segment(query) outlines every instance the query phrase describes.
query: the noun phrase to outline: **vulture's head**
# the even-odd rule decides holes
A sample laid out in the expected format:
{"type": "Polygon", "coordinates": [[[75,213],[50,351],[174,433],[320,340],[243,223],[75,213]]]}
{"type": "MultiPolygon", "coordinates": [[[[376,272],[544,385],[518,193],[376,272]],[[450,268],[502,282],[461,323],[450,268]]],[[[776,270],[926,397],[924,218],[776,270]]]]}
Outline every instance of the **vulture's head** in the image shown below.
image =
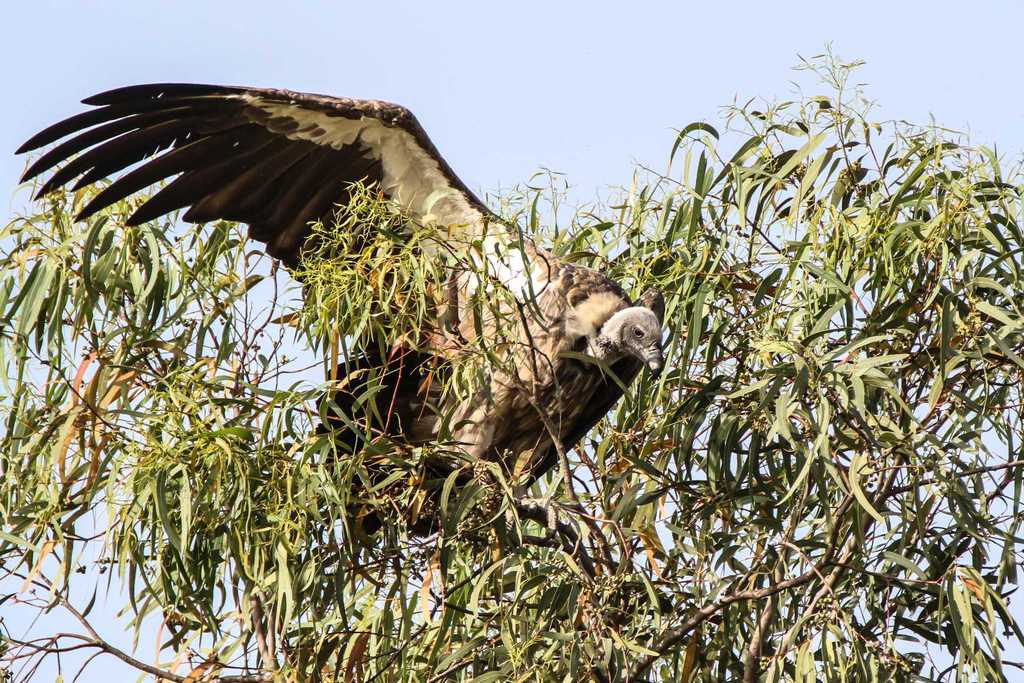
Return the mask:
{"type": "Polygon", "coordinates": [[[609,318],[600,329],[595,344],[604,358],[612,360],[627,356],[632,356],[640,360],[655,374],[661,372],[663,361],[661,324],[657,315],[650,308],[643,306],[631,306],[618,311],[609,318]]]}

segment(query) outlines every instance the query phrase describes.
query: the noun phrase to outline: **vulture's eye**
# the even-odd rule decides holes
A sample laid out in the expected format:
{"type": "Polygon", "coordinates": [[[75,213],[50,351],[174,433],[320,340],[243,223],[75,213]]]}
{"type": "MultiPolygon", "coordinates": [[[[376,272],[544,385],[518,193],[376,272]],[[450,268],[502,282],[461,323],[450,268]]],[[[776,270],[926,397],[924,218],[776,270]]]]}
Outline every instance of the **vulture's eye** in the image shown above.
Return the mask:
{"type": "Polygon", "coordinates": [[[643,330],[639,328],[634,328],[634,336],[639,339],[639,338],[643,338],[644,334],[643,330]]]}

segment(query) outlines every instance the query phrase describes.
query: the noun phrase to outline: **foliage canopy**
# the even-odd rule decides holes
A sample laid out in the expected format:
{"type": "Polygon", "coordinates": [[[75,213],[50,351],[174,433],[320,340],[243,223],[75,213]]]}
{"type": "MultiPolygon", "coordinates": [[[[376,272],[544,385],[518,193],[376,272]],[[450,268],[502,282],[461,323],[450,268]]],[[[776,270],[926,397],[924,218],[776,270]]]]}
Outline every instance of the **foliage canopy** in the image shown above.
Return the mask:
{"type": "MultiPolygon", "coordinates": [[[[969,145],[950,131],[871,121],[869,105],[849,82],[852,66],[825,59],[808,64],[826,85],[824,94],[727,110],[725,134],[704,122],[682,128],[665,172],[642,171],[620,201],[579,210],[563,225],[557,193],[531,188],[501,204],[510,221],[552,243],[554,251],[605,271],[635,293],[653,284],[667,292],[667,372],[642,378],[570,456],[581,509],[563,508],[553,537],[496,468],[468,462],[472,482],[425,481],[427,453],[371,437],[357,453],[339,453],[317,414],[338,358],[392,334],[411,337],[436,314],[430,294],[444,274],[424,272],[413,256],[417,235],[369,194],[350,211],[378,211],[384,230],[302,273],[306,291],[244,239],[233,223],[192,226],[163,221],[125,228],[126,204],[79,225],[69,218],[87,199],[85,191],[49,198],[34,215],[12,219],[0,238],[0,411],[0,560],[4,610],[72,610],[83,634],[26,640],[8,628],[0,635],[4,666],[21,678],[61,648],[116,650],[87,625],[96,583],[126,586],[125,623],[134,630],[155,614],[164,633],[157,659],[113,651],[143,671],[171,680],[615,680],[1006,680],[1005,645],[1024,638],[1007,605],[1017,584],[1024,481],[1021,411],[1024,359],[1022,179],[989,149],[969,145]],[[408,532],[431,484],[444,531],[424,538],[408,532]],[[369,540],[351,531],[352,513],[370,507],[386,521],[380,535],[369,540]],[[385,481],[369,471],[383,462],[390,470],[385,481]]],[[[557,470],[531,487],[536,499],[562,483],[557,470]]]]}

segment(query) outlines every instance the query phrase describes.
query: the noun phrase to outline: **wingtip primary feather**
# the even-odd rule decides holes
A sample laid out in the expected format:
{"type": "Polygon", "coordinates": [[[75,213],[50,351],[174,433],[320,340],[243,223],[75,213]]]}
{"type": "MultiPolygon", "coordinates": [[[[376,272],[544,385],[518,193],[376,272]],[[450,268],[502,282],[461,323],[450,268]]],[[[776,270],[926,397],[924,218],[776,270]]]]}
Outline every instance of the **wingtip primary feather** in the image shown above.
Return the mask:
{"type": "Polygon", "coordinates": [[[20,177],[19,183],[24,183],[30,180],[37,175],[40,171],[36,171],[34,167],[38,164],[32,164],[26,169],[20,177]]]}
{"type": "Polygon", "coordinates": [[[38,157],[23,173],[20,182],[26,182],[52,168],[67,158],[58,150],[56,153],[52,150],[38,157]]]}
{"type": "Polygon", "coordinates": [[[16,153],[20,154],[37,149],[53,142],[65,136],[134,112],[122,106],[108,106],[88,110],[74,115],[57,122],[45,128],[34,135],[19,147],[16,153]]]}
{"type": "Polygon", "coordinates": [[[24,142],[15,150],[15,154],[18,155],[38,149],[52,141],[47,139],[50,132],[57,124],[56,124],[37,133],[24,142]]]}
{"type": "Polygon", "coordinates": [[[63,185],[65,181],[55,183],[54,180],[55,176],[43,184],[34,196],[33,201],[36,201],[57,190],[63,185]]]}
{"type": "Polygon", "coordinates": [[[163,91],[183,84],[159,83],[152,84],[139,84],[111,89],[92,95],[81,100],[82,104],[97,106],[107,105],[133,99],[149,99],[159,97],[163,91]]]}
{"type": "Polygon", "coordinates": [[[168,82],[160,83],[140,84],[116,88],[92,95],[82,100],[83,104],[96,106],[118,104],[128,101],[183,97],[190,97],[238,91],[238,87],[203,84],[168,82]]]}

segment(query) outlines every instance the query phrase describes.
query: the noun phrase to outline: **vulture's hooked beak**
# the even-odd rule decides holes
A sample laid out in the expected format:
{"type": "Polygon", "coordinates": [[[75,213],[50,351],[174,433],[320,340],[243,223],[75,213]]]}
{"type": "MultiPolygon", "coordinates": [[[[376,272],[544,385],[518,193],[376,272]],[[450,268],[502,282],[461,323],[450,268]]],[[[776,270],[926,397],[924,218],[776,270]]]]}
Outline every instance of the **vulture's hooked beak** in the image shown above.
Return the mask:
{"type": "Polygon", "coordinates": [[[647,350],[643,358],[644,363],[654,376],[658,376],[661,372],[664,360],[662,349],[658,345],[647,350]]]}

